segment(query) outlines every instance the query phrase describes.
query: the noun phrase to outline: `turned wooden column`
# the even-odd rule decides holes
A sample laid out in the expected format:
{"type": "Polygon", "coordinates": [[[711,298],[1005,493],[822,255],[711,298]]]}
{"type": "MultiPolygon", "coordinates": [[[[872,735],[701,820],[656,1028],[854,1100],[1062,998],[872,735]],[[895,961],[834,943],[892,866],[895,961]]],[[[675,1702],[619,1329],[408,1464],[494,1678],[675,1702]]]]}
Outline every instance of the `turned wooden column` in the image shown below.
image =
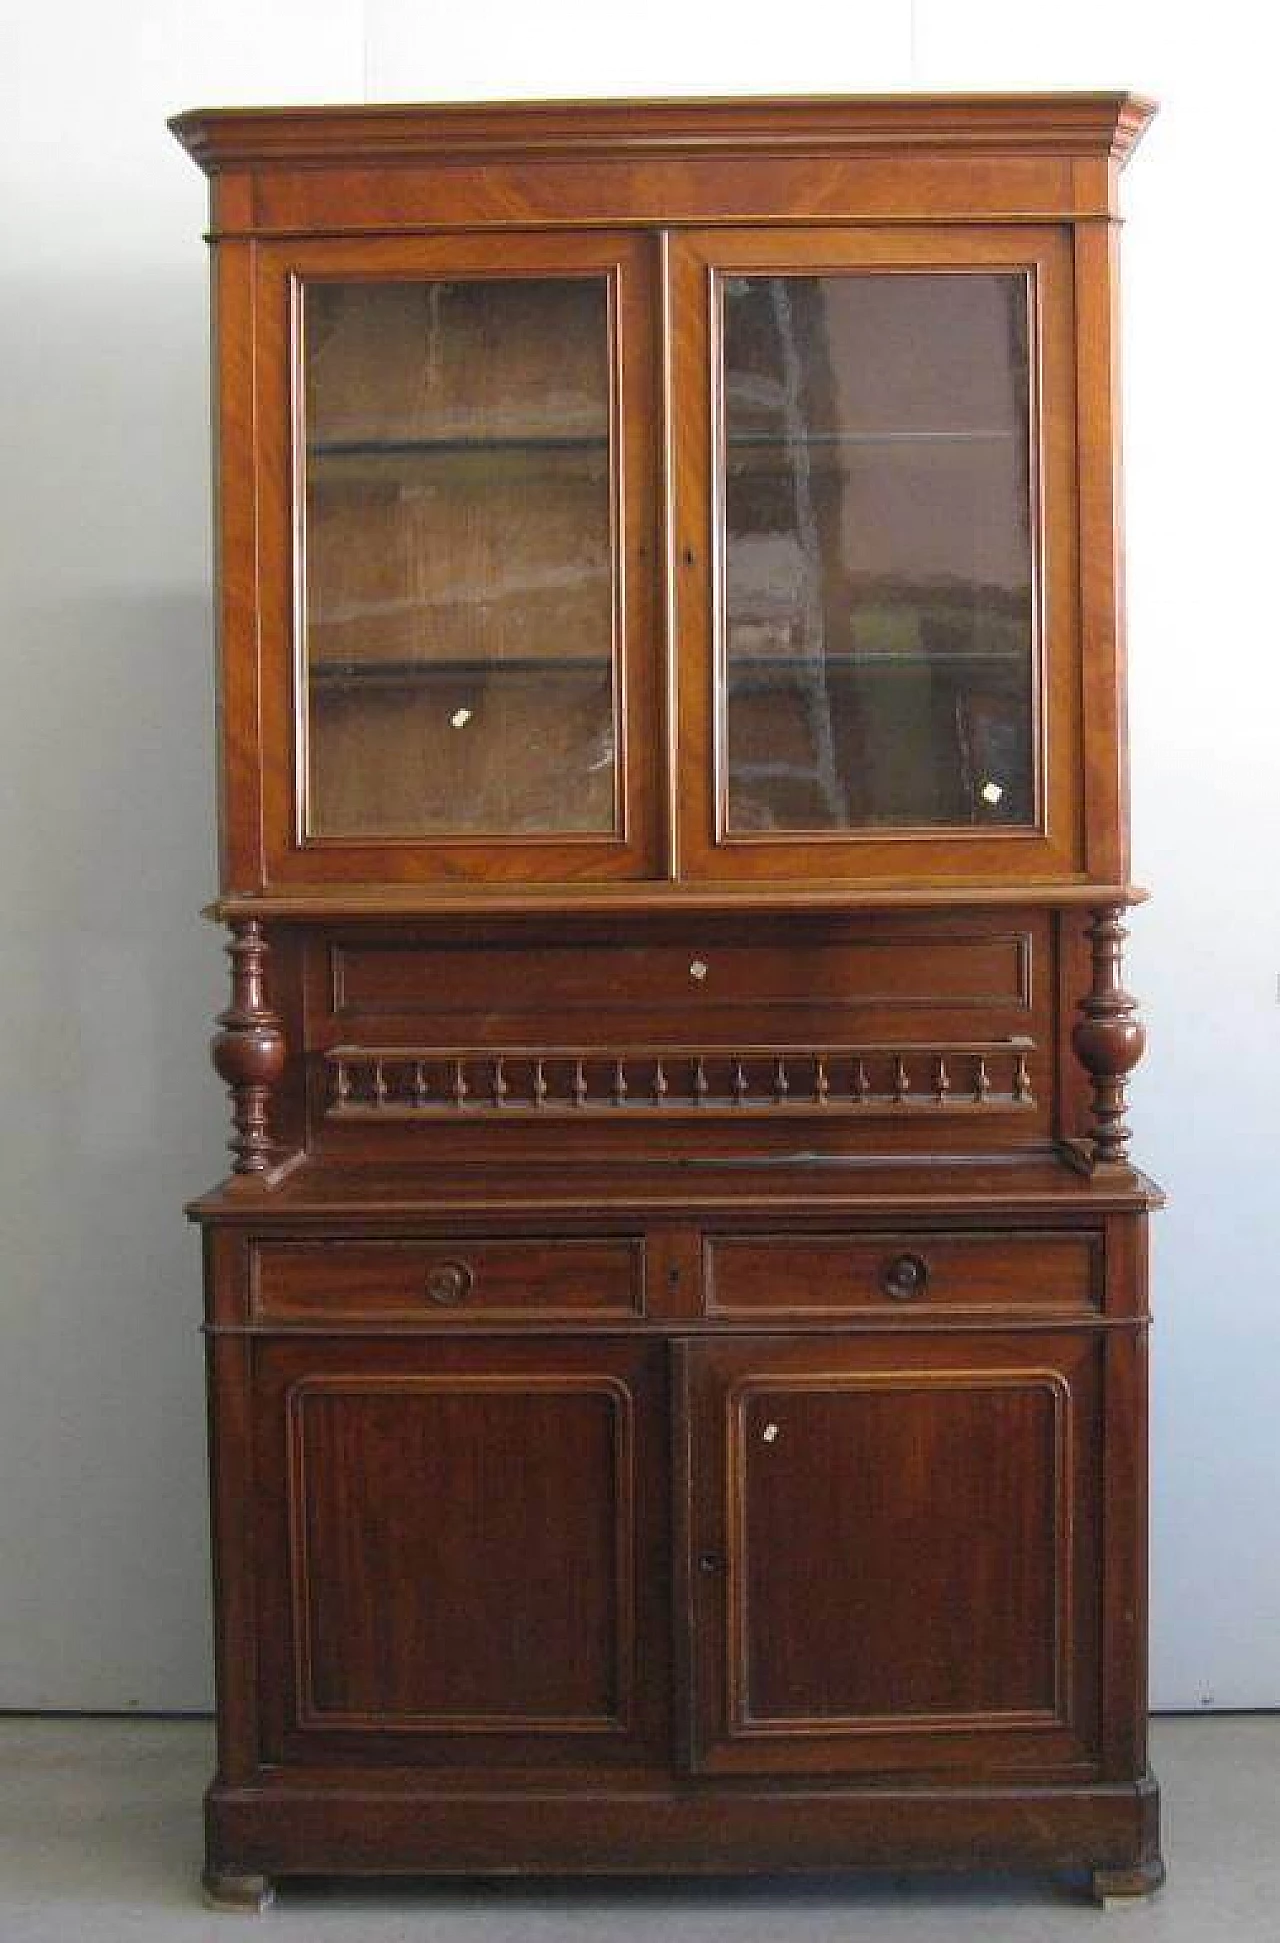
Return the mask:
{"type": "Polygon", "coordinates": [[[268,1120],[270,1091],[284,1074],[286,1047],[279,1019],[267,1002],[266,965],[269,950],[258,919],[234,921],[230,941],[226,947],[232,966],[232,996],[230,1005],[216,1017],[220,1029],[210,1044],[215,1069],[231,1090],[234,1130],[229,1145],[233,1154],[233,1173],[258,1178],[269,1172],[271,1151],[268,1120]]]}
{"type": "Polygon", "coordinates": [[[1137,1002],[1124,988],[1122,980],[1123,946],[1127,935],[1122,906],[1108,906],[1094,912],[1087,934],[1092,951],[1092,987],[1079,1006],[1081,1015],[1071,1036],[1075,1053],[1090,1076],[1093,1094],[1092,1115],[1093,1165],[1098,1168],[1127,1167],[1130,1130],[1125,1117],[1127,1109],[1126,1077],[1139,1061],[1145,1046],[1145,1033],[1137,1015],[1137,1002]]]}

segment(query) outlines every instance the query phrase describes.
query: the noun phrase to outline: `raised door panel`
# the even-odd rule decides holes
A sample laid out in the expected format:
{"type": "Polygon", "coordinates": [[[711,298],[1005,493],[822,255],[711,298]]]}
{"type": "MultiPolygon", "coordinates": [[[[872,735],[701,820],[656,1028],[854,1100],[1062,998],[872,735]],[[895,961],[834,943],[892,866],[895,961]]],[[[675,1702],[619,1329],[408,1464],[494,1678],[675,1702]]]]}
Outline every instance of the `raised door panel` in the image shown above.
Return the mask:
{"type": "Polygon", "coordinates": [[[1084,1334],[778,1343],[762,1339],[690,1351],[693,1496],[690,1581],[696,1614],[694,1764],[716,1772],[1096,1772],[1098,1759],[1097,1478],[1098,1355],[1095,1339],[1084,1334]]]}
{"type": "Polygon", "coordinates": [[[674,246],[678,642],[680,646],[679,858],[685,875],[744,879],[1000,879],[1079,872],[1084,850],[1076,777],[1080,753],[1072,259],[1066,230],[907,227],[687,233],[674,246]]]}
{"type": "Polygon", "coordinates": [[[658,1355],[652,1347],[615,1343],[527,1346],[493,1341],[483,1345],[270,1344],[261,1355],[256,1462],[263,1489],[259,1565],[267,1613],[265,1758],[546,1764],[641,1762],[659,1740],[666,1706],[661,1670],[666,1636],[664,1436],[658,1355]]]}
{"type": "MultiPolygon", "coordinates": [[[[229,660],[228,763],[257,748],[263,779],[260,833],[251,828],[252,804],[227,791],[233,854],[271,883],[570,880],[651,875],[660,849],[660,683],[653,653],[658,521],[651,245],[645,237],[604,233],[273,242],[257,252],[253,295],[255,556],[227,567],[255,580],[255,603],[223,650],[229,660]],[[244,664],[255,666],[257,690],[244,686],[244,664]]],[[[225,382],[234,385],[241,363],[228,351],[225,382]]]]}

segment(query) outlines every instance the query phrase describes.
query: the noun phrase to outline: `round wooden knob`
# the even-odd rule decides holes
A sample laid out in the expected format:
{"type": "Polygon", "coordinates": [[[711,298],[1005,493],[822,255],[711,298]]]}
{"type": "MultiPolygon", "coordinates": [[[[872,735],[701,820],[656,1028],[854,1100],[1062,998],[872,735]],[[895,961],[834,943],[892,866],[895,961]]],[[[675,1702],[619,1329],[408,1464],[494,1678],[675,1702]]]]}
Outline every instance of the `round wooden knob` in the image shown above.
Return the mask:
{"type": "Polygon", "coordinates": [[[895,1301],[907,1301],[922,1295],[927,1285],[929,1272],[927,1264],[923,1258],[913,1253],[904,1253],[887,1264],[881,1276],[881,1285],[885,1294],[895,1301]]]}
{"type": "Polygon", "coordinates": [[[443,1306],[454,1306],[465,1300],[474,1283],[474,1271],[465,1262],[447,1261],[433,1265],[428,1269],[425,1284],[426,1293],[429,1299],[443,1306]]]}

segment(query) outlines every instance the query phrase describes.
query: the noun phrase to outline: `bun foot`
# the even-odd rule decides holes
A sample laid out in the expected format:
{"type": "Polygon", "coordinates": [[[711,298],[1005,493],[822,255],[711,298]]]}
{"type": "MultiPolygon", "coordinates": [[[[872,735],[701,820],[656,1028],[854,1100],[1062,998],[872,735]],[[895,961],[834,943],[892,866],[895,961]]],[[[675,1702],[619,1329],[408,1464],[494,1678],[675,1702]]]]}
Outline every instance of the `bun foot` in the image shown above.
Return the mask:
{"type": "Polygon", "coordinates": [[[224,1913],[257,1914],[265,1912],[273,1903],[275,1891],[272,1879],[262,1874],[209,1870],[202,1875],[203,1902],[210,1908],[224,1913]]]}
{"type": "Polygon", "coordinates": [[[1101,1867],[1092,1871],[1090,1887],[1093,1900],[1102,1908],[1148,1895],[1158,1890],[1165,1880],[1165,1868],[1162,1859],[1158,1857],[1131,1867],[1101,1867]]]}

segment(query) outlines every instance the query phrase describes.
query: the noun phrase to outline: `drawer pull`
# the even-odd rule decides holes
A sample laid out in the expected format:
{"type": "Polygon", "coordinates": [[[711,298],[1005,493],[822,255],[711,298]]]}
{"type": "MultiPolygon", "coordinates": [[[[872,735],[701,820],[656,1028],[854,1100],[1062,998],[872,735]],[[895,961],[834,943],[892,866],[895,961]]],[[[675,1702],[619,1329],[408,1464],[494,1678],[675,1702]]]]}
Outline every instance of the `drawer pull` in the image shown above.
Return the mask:
{"type": "Polygon", "coordinates": [[[921,1256],[911,1253],[904,1253],[887,1264],[882,1273],[881,1285],[884,1292],[891,1300],[906,1301],[919,1297],[926,1289],[929,1274],[928,1265],[921,1256]]]}
{"type": "Polygon", "coordinates": [[[429,1299],[442,1306],[454,1306],[466,1299],[474,1284],[474,1270],[464,1262],[448,1261],[432,1265],[426,1272],[425,1290],[429,1299]]]}

